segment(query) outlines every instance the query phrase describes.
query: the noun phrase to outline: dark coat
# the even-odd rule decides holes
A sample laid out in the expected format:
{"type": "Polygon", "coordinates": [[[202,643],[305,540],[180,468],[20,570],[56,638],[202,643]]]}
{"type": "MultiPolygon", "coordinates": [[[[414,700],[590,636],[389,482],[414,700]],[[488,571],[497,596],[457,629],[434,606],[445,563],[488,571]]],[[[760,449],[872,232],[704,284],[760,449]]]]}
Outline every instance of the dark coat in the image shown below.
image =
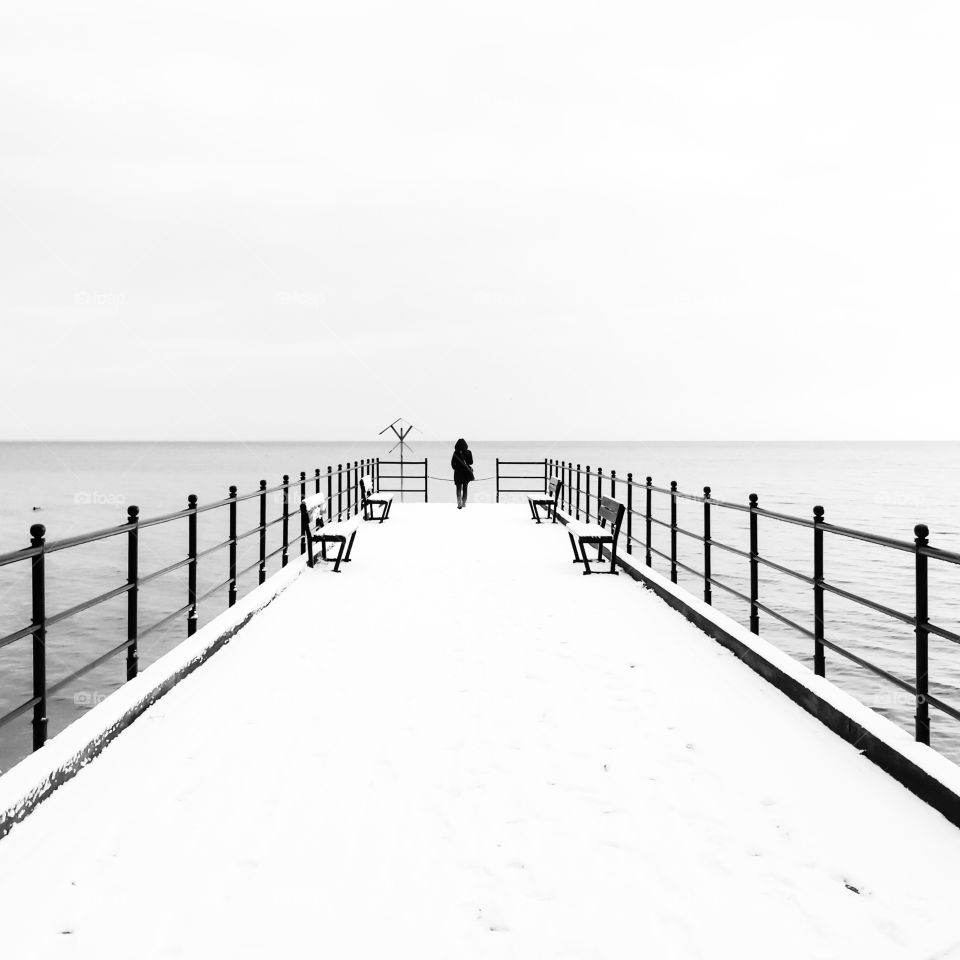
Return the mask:
{"type": "Polygon", "coordinates": [[[454,472],[454,479],[456,484],[464,484],[470,482],[473,478],[472,472],[467,470],[465,464],[472,467],[473,461],[472,452],[468,449],[461,451],[455,451],[451,460],[451,466],[454,472]]]}

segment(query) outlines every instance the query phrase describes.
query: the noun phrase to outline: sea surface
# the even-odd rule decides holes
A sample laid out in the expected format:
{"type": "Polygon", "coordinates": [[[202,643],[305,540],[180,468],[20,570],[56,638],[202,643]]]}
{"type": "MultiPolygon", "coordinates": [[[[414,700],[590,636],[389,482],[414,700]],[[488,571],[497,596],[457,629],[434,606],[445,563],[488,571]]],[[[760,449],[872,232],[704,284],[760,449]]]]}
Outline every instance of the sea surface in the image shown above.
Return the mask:
{"type": "MultiPolygon", "coordinates": [[[[544,457],[643,480],[648,475],[663,488],[675,479],[681,491],[699,494],[709,484],[714,498],[743,504],[755,492],[762,507],[808,518],[815,504],[824,505],[828,522],[910,541],[918,521],[930,526],[932,545],[960,552],[960,507],[955,486],[960,474],[960,443],[700,443],[474,442],[476,482],[469,493],[472,502],[494,501],[495,460],[529,461],[534,465],[501,470],[536,476],[529,485],[541,484],[544,457]]],[[[142,519],[185,508],[188,494],[197,494],[201,504],[225,499],[232,483],[243,493],[256,491],[261,478],[276,486],[281,478],[370,457],[396,458],[384,442],[300,443],[138,443],[0,442],[0,554],[28,546],[30,524],[44,523],[50,541],[124,523],[128,505],[137,504],[142,519]]],[[[913,556],[845,538],[825,537],[826,581],[912,616],[914,602],[913,556]]],[[[826,637],[910,682],[914,676],[914,640],[911,627],[829,594],[825,601],[826,637]]],[[[126,537],[120,536],[48,555],[48,615],[121,585],[126,579],[126,537]]],[[[51,627],[48,638],[48,681],[54,683],[124,640],[126,600],[121,596],[51,627]]],[[[910,695],[828,650],[826,675],[869,705],[911,731],[914,706],[910,695]]],[[[118,687],[126,673],[122,654],[63,689],[49,703],[50,736],[118,687]]],[[[759,553],[780,564],[812,575],[812,531],[762,518],[759,523],[759,553]]],[[[813,599],[809,584],[761,567],[760,599],[796,622],[812,629],[813,599]]],[[[21,562],[0,568],[0,637],[30,622],[31,606],[29,564],[21,562]]],[[[31,642],[26,638],[0,649],[0,716],[31,694],[31,642]]],[[[186,556],[186,523],[181,521],[141,531],[140,574],[157,570],[186,556]]],[[[930,618],[954,631],[960,624],[960,568],[930,561],[930,618]]],[[[142,629],[187,603],[186,570],[178,570],[143,587],[139,598],[142,629]]],[[[930,690],[960,708],[960,651],[951,642],[930,637],[930,690]]],[[[416,440],[406,457],[427,460],[430,501],[454,504],[450,465],[452,443],[416,440]]],[[[761,633],[806,664],[812,664],[811,643],[803,635],[761,613],[761,633]]],[[[146,636],[139,647],[142,669],[185,637],[184,615],[146,636]]],[[[713,508],[712,537],[746,551],[749,545],[746,514],[713,508]]],[[[5,769],[30,749],[29,715],[0,729],[0,769],[5,769]]],[[[748,592],[747,562],[714,548],[713,574],[741,592],[748,592]]],[[[960,761],[960,724],[932,709],[933,746],[960,761]]],[[[228,535],[226,509],[199,514],[199,549],[220,544],[228,535]]],[[[227,578],[227,552],[222,549],[199,561],[200,594],[227,578]]],[[[746,625],[748,612],[743,601],[714,588],[714,605],[746,625]]],[[[678,525],[693,532],[702,532],[702,505],[679,501],[678,525]]],[[[679,559],[702,571],[702,544],[680,536],[679,559]]],[[[201,625],[226,607],[225,588],[200,605],[201,625]]],[[[258,524],[255,498],[238,507],[240,533],[258,524]]],[[[257,561],[257,536],[240,543],[239,568],[257,561]]],[[[701,579],[681,570],[678,581],[700,597],[701,579]]],[[[654,546],[668,553],[670,532],[654,526],[654,546]]],[[[669,520],[669,499],[657,494],[653,514],[669,520]]],[[[280,524],[269,529],[268,552],[280,545],[280,524]]],[[[254,569],[239,581],[241,595],[257,583],[254,569]]],[[[683,678],[662,678],[683,696],[683,678]]],[[[272,495],[270,518],[281,513],[279,497],[272,495]]],[[[503,482],[504,488],[529,486],[523,480],[503,482]]],[[[634,537],[643,538],[643,523],[634,521],[634,537]]],[[[654,557],[654,567],[668,573],[668,564],[654,557]]],[[[281,558],[274,557],[267,572],[278,570],[281,558]]],[[[300,528],[294,516],[290,535],[300,528]]]]}

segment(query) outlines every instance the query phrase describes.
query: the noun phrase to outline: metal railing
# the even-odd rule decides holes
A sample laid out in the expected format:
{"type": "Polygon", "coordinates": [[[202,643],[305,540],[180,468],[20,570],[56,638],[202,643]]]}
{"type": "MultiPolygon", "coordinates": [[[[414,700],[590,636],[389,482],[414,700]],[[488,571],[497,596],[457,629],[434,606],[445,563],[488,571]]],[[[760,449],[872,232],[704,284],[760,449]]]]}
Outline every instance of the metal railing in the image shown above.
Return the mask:
{"type": "Polygon", "coordinates": [[[418,494],[422,493],[424,502],[428,502],[428,489],[429,485],[428,466],[428,459],[416,460],[391,461],[378,459],[376,481],[378,491],[396,493],[401,493],[401,500],[404,495],[411,493],[418,494]],[[380,485],[382,480],[393,481],[399,481],[399,487],[385,486],[380,485]],[[422,483],[422,486],[415,487],[407,486],[408,482],[422,483]],[[381,472],[383,467],[393,470],[397,469],[398,472],[381,472]]]}
{"type": "Polygon", "coordinates": [[[257,569],[257,586],[266,582],[268,561],[279,555],[282,568],[287,565],[291,548],[299,541],[299,554],[306,553],[306,541],[298,502],[292,511],[291,492],[302,501],[310,494],[326,493],[328,521],[359,512],[359,479],[363,474],[379,477],[378,460],[368,459],[315,470],[312,476],[303,471],[296,480],[285,474],[281,483],[270,488],[263,479],[257,491],[241,494],[231,485],[227,499],[199,505],[195,494],[188,497],[186,510],[141,520],[138,506],[128,506],[126,523],[57,541],[48,541],[43,523],[31,526],[29,547],[0,555],[0,568],[19,563],[30,563],[32,606],[31,621],[0,638],[0,649],[30,638],[32,643],[32,695],[0,717],[0,730],[32,710],[33,750],[41,748],[48,737],[47,701],[50,697],[119,654],[126,652],[126,681],[137,677],[140,641],[186,613],[186,636],[192,636],[197,631],[200,604],[225,589],[229,608],[238,601],[238,579],[257,569]],[[48,555],[119,536],[127,536],[126,582],[73,606],[49,615],[46,561],[48,555]],[[46,645],[48,629],[112,599],[126,596],[126,638],[103,654],[83,664],[52,684],[48,683],[46,645]],[[144,529],[182,521],[186,523],[187,556],[144,575],[140,573],[140,534],[144,529]],[[138,604],[140,588],[185,567],[187,574],[187,602],[147,627],[140,626],[138,604]],[[227,538],[206,549],[198,550],[198,525],[199,515],[220,509],[227,511],[227,538]],[[227,550],[226,578],[198,594],[198,563],[222,551],[227,550]],[[259,523],[247,531],[237,532],[237,504],[256,498],[259,502],[259,523]],[[259,537],[257,560],[238,570],[238,544],[250,537],[259,537]],[[279,524],[281,529],[281,546],[267,552],[267,530],[279,524]],[[279,516],[267,520],[268,497],[272,495],[278,495],[283,509],[279,516]],[[300,529],[291,538],[290,519],[295,517],[300,529]]]}
{"type": "Polygon", "coordinates": [[[911,695],[915,703],[914,734],[918,742],[930,744],[930,705],[959,722],[960,710],[930,692],[929,661],[929,637],[933,635],[960,645],[960,634],[929,620],[929,561],[960,566],[960,554],[929,545],[929,527],[917,523],[912,542],[827,523],[823,506],[815,506],[809,519],[763,509],[756,494],[751,494],[746,504],[713,499],[710,487],[704,487],[702,495],[682,492],[673,481],[668,488],[654,485],[649,475],[643,483],[634,481],[632,472],[622,475],[564,461],[547,460],[547,474],[564,479],[561,508],[573,518],[591,520],[591,504],[598,504],[601,496],[615,497],[626,503],[624,528],[627,555],[633,554],[635,544],[642,552],[645,565],[652,568],[654,556],[669,564],[670,580],[676,584],[679,569],[702,581],[704,602],[712,605],[714,587],[746,604],[750,632],[759,634],[761,612],[811,641],[815,675],[826,676],[826,649],[911,695]],[[824,541],[827,536],[854,540],[913,556],[914,605],[910,613],[855,593],[827,580],[824,571],[824,541]],[[914,678],[909,681],[853,652],[825,635],[824,595],[836,596],[912,629],[914,636],[914,678]],[[811,530],[812,576],[776,562],[759,551],[759,518],[811,530]],[[791,578],[808,588],[813,614],[812,628],[802,625],[761,600],[761,569],[771,570],[791,578]],[[745,514],[748,524],[746,549],[715,539],[710,528],[715,510],[745,514]],[[713,573],[713,550],[736,557],[746,565],[748,592],[741,591],[713,573]],[[677,501],[686,501],[703,505],[701,530],[686,529],[677,523],[677,501]],[[678,555],[679,536],[699,544],[702,551],[702,570],[681,560],[678,555]],[[653,494],[669,498],[669,520],[654,514],[653,494]],[[669,535],[669,551],[658,548],[653,541],[653,527],[659,527],[669,535]],[[633,535],[636,519],[639,536],[633,535]]]}
{"type": "Polygon", "coordinates": [[[543,493],[547,492],[548,476],[548,460],[538,461],[510,461],[498,459],[496,461],[496,503],[500,502],[501,493],[507,494],[520,493],[543,493]],[[533,483],[536,485],[524,487],[502,486],[502,481],[522,481],[526,483],[533,483]],[[515,472],[525,467],[536,467],[537,471],[522,473],[515,472]],[[508,473],[501,473],[501,467],[508,468],[508,473]]]}

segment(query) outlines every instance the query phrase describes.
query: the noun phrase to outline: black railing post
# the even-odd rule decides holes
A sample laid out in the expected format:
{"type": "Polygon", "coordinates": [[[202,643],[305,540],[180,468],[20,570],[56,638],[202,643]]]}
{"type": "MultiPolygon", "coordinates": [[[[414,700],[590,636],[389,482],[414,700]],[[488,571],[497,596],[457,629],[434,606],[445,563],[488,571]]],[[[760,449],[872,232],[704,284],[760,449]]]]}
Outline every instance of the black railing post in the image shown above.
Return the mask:
{"type": "Polygon", "coordinates": [[[586,480],[585,493],[585,500],[586,510],[585,519],[586,523],[590,523],[590,509],[591,487],[591,470],[588,464],[585,469],[586,480]]]}
{"type": "Polygon", "coordinates": [[[132,505],[127,508],[127,523],[132,525],[127,535],[127,637],[126,680],[132,680],[137,676],[138,664],[138,542],[139,507],[132,505]]]}
{"type": "Polygon", "coordinates": [[[633,504],[633,476],[632,472],[628,472],[627,479],[627,513],[626,517],[627,529],[627,553],[632,555],[632,526],[633,504]]]}
{"type": "Polygon", "coordinates": [[[332,505],[333,501],[332,484],[332,466],[328,466],[327,471],[327,493],[326,497],[327,505],[327,517],[328,523],[332,518],[332,505]]]}
{"type": "Polygon", "coordinates": [[[237,602],[237,555],[238,551],[237,536],[237,488],[234,484],[229,487],[230,502],[229,507],[229,573],[228,606],[232,607],[237,602]]]}
{"type": "Polygon", "coordinates": [[[759,608],[757,604],[759,596],[759,572],[758,551],[758,517],[756,512],[758,504],[758,495],[754,493],[749,495],[750,509],[750,559],[749,563],[750,573],[750,631],[754,634],[759,634],[759,608]]]}
{"type": "Polygon", "coordinates": [[[349,510],[350,504],[348,499],[348,516],[352,514],[359,513],[359,503],[360,499],[359,488],[359,479],[360,475],[358,467],[359,466],[358,461],[354,461],[353,482],[353,500],[354,508],[351,512],[350,508],[349,510]]]}
{"type": "Polygon", "coordinates": [[[915,740],[929,746],[930,740],[928,659],[928,569],[927,557],[923,550],[928,544],[929,528],[923,524],[918,524],[915,528],[916,555],[915,560],[916,588],[916,695],[915,740]]]}
{"type": "MultiPolygon", "coordinates": [[[[300,554],[303,555],[306,553],[306,528],[303,517],[304,511],[298,508],[298,513],[300,517],[300,554]]],[[[306,473],[302,471],[300,477],[301,481],[300,485],[301,505],[306,500],[306,473]]]]}
{"type": "Polygon", "coordinates": [[[646,476],[646,483],[645,525],[646,552],[645,562],[648,567],[652,566],[652,477],[646,476]]]}
{"type": "Polygon", "coordinates": [[[600,522],[600,504],[602,500],[602,492],[603,472],[602,468],[598,467],[597,470],[597,521],[600,522]]]}
{"type": "Polygon", "coordinates": [[[821,677],[825,676],[824,620],[824,597],[823,580],[824,574],[823,533],[822,524],[824,520],[824,508],[818,505],[814,507],[814,526],[813,530],[814,544],[814,568],[813,572],[814,586],[814,666],[815,674],[821,677]]]}
{"type": "Polygon", "coordinates": [[[259,584],[264,584],[266,577],[266,533],[267,511],[267,497],[266,492],[267,484],[267,480],[261,480],[260,485],[259,508],[259,557],[258,580],[259,584]]]}
{"type": "Polygon", "coordinates": [[[192,494],[188,498],[188,558],[188,600],[189,608],[187,618],[187,637],[192,636],[196,633],[198,619],[197,600],[197,536],[198,516],[196,511],[198,495],[192,494]]]}
{"type": "Polygon", "coordinates": [[[677,489],[677,481],[671,481],[670,488],[670,542],[671,564],[670,572],[671,582],[678,583],[677,574],[677,499],[676,495],[677,489]]]}
{"type": "Polygon", "coordinates": [[[321,491],[321,473],[320,468],[315,468],[315,495],[319,495],[321,491]]]}
{"type": "Polygon", "coordinates": [[[576,492],[575,519],[579,520],[580,516],[581,484],[581,468],[579,462],[576,466],[576,492]]]}
{"type": "Polygon", "coordinates": [[[288,562],[289,517],[288,511],[289,499],[289,475],[283,475],[282,486],[282,532],[281,567],[285,567],[288,562]]]}
{"type": "Polygon", "coordinates": [[[45,525],[36,524],[30,527],[31,547],[40,549],[37,555],[33,557],[31,574],[32,580],[32,609],[33,637],[32,649],[33,697],[36,701],[33,710],[33,749],[38,750],[43,746],[47,737],[46,684],[46,655],[45,568],[45,525]]]}
{"type": "MultiPolygon", "coordinates": [[[[546,494],[548,489],[548,462],[546,458],[544,460],[544,472],[543,493],[546,494]]],[[[553,462],[551,459],[550,464],[550,468],[552,471],[553,462]]]]}
{"type": "Polygon", "coordinates": [[[573,501],[573,494],[572,490],[573,486],[573,466],[572,462],[567,462],[567,479],[566,488],[567,510],[568,514],[573,515],[574,510],[573,501]]]}
{"type": "Polygon", "coordinates": [[[428,502],[428,489],[429,485],[428,464],[428,460],[426,457],[424,460],[424,503],[428,502]]]}
{"type": "Polygon", "coordinates": [[[704,602],[712,605],[712,585],[711,580],[712,576],[711,563],[711,506],[710,502],[711,490],[710,486],[704,486],[703,491],[703,526],[704,548],[704,602]]]}
{"type": "Polygon", "coordinates": [[[346,515],[348,519],[351,514],[351,466],[349,462],[346,465],[346,480],[345,484],[346,500],[346,515]]]}
{"type": "Polygon", "coordinates": [[[338,521],[341,519],[342,515],[343,483],[343,465],[338,463],[337,480],[337,517],[338,521]]]}
{"type": "Polygon", "coordinates": [[[610,477],[610,496],[612,499],[616,499],[616,470],[611,468],[610,477]]]}
{"type": "Polygon", "coordinates": [[[498,503],[500,502],[500,463],[499,458],[496,458],[496,467],[495,471],[496,481],[496,487],[495,502],[498,503]]]}
{"type": "Polygon", "coordinates": [[[376,486],[376,491],[380,493],[380,459],[378,456],[375,460],[375,469],[376,473],[374,478],[376,486]]]}

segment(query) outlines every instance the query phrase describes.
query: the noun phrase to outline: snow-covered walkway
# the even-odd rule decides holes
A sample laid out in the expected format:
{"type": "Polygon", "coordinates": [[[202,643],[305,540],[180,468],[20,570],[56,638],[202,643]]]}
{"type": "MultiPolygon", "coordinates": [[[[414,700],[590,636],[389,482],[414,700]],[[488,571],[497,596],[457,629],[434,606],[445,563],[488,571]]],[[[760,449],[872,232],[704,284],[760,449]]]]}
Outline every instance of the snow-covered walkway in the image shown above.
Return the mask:
{"type": "Polygon", "coordinates": [[[465,960],[469,958],[872,958],[960,957],[960,832],[628,577],[581,577],[561,527],[535,526],[518,506],[397,506],[388,524],[364,527],[345,573],[307,571],[228,645],[145,714],[96,760],[0,842],[0,954],[5,958],[303,957],[465,960]]]}

